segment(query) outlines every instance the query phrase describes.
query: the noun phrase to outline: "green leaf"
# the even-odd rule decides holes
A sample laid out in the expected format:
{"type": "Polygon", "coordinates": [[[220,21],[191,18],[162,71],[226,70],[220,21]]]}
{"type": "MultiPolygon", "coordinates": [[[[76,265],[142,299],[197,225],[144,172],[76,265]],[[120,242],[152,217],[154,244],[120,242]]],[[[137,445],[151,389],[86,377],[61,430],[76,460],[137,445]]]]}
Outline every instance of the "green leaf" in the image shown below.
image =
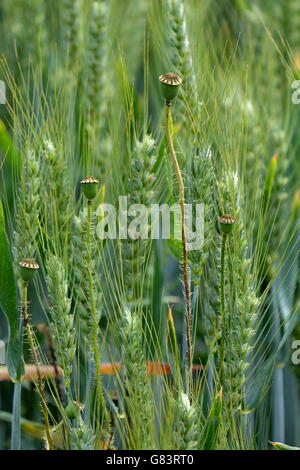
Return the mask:
{"type": "Polygon", "coordinates": [[[21,161],[21,157],[17,150],[16,149],[12,140],[2,120],[0,120],[0,147],[3,152],[5,155],[5,159],[10,167],[11,171],[18,171],[20,167],[21,161]]]}
{"type": "MultiPolygon", "coordinates": [[[[31,421],[27,419],[20,417],[21,427],[22,430],[28,434],[36,438],[41,440],[42,439],[44,435],[45,429],[44,425],[40,423],[31,421]]],[[[8,412],[2,411],[0,411],[0,421],[6,422],[8,423],[12,423],[14,419],[12,414],[8,412]]]]}
{"type": "Polygon", "coordinates": [[[15,380],[19,380],[24,373],[24,366],[22,356],[22,339],[19,333],[19,326],[17,304],[16,288],[10,249],[8,239],[5,228],[5,223],[3,209],[1,201],[0,202],[0,287],[0,306],[4,313],[8,321],[9,333],[7,352],[7,365],[10,376],[15,380]]]}
{"type": "Polygon", "coordinates": [[[272,445],[278,450],[300,450],[300,448],[298,447],[293,447],[280,442],[271,442],[272,445]]]}
{"type": "Polygon", "coordinates": [[[18,382],[14,384],[13,403],[12,423],[11,430],[11,450],[21,450],[21,402],[22,382],[18,382]]]}
{"type": "Polygon", "coordinates": [[[281,315],[285,323],[284,324],[285,329],[288,329],[292,313],[295,300],[295,295],[297,286],[300,263],[299,255],[300,251],[300,234],[299,230],[296,230],[294,235],[287,241],[285,251],[282,256],[285,259],[279,272],[274,284],[274,293],[276,296],[281,315]]]}
{"type": "MultiPolygon", "coordinates": [[[[152,320],[151,322],[149,318],[149,325],[156,330],[153,333],[153,338],[157,337],[161,345],[163,344],[164,336],[164,332],[163,330],[165,310],[162,306],[162,301],[164,281],[163,260],[163,240],[154,240],[153,246],[154,260],[154,267],[153,286],[152,297],[151,301],[152,305],[151,314],[152,320]]],[[[157,348],[155,341],[151,341],[152,347],[157,348]]],[[[153,348],[153,352],[156,350],[153,348]]]]}
{"type": "Polygon", "coordinates": [[[251,373],[251,379],[247,382],[245,402],[245,409],[243,410],[243,414],[254,410],[258,405],[261,401],[263,397],[268,389],[272,376],[275,364],[275,360],[273,356],[264,361],[262,360],[255,368],[251,373]]]}
{"type": "Polygon", "coordinates": [[[213,401],[211,409],[208,417],[205,424],[200,438],[199,449],[202,450],[215,450],[218,442],[219,433],[222,413],[222,393],[220,390],[216,395],[213,401]]]}
{"type": "Polygon", "coordinates": [[[263,200],[263,214],[265,214],[269,204],[271,194],[273,189],[275,178],[277,166],[278,155],[276,153],[272,158],[270,162],[266,179],[263,200]]]}

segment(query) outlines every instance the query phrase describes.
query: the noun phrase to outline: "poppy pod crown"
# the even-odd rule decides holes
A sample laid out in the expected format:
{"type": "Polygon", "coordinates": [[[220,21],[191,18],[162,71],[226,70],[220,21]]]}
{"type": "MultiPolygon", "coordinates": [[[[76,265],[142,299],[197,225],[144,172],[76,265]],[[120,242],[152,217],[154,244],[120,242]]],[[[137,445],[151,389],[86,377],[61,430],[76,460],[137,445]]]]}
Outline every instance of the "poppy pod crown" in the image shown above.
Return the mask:
{"type": "Polygon", "coordinates": [[[26,282],[30,281],[34,276],[36,272],[39,268],[39,266],[34,259],[30,258],[25,258],[19,262],[21,279],[26,282]]]}
{"type": "Polygon", "coordinates": [[[161,88],[162,94],[164,98],[167,102],[171,102],[177,95],[178,93],[179,87],[182,83],[182,80],[179,75],[176,74],[171,72],[169,72],[162,75],[160,75],[159,79],[161,84],[161,88]]]}
{"type": "Polygon", "coordinates": [[[219,218],[220,227],[222,232],[227,234],[231,232],[234,224],[235,223],[235,219],[232,215],[228,214],[224,214],[223,216],[219,218]]]}
{"type": "Polygon", "coordinates": [[[96,178],[92,176],[87,176],[80,182],[84,194],[88,200],[93,200],[96,196],[99,184],[99,180],[96,178]]]}

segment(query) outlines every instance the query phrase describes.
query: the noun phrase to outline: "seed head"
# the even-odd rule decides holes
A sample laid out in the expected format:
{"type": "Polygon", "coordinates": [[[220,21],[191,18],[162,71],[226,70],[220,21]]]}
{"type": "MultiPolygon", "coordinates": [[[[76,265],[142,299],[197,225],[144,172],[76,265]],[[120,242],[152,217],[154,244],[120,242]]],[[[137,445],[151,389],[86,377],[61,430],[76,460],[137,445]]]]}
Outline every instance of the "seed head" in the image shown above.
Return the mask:
{"type": "Polygon", "coordinates": [[[34,259],[30,258],[25,258],[19,262],[20,270],[20,274],[23,281],[27,282],[31,280],[34,276],[36,272],[39,268],[39,266],[34,259]]]}
{"type": "Polygon", "coordinates": [[[88,200],[92,200],[95,198],[99,184],[99,180],[92,176],[88,176],[81,180],[82,189],[84,194],[88,200]]]}
{"type": "Polygon", "coordinates": [[[80,409],[77,403],[77,402],[69,400],[67,405],[65,409],[66,414],[68,418],[73,419],[79,418],[78,417],[80,413],[80,409]]]}
{"type": "Polygon", "coordinates": [[[159,79],[161,84],[161,88],[162,94],[164,98],[166,101],[166,103],[170,105],[172,100],[176,97],[179,89],[179,87],[182,83],[182,79],[176,74],[171,72],[159,76],[159,79]]]}
{"type": "Polygon", "coordinates": [[[235,222],[235,218],[232,215],[228,214],[224,214],[223,216],[219,218],[220,227],[222,232],[226,234],[230,233],[232,230],[233,226],[235,222]]]}

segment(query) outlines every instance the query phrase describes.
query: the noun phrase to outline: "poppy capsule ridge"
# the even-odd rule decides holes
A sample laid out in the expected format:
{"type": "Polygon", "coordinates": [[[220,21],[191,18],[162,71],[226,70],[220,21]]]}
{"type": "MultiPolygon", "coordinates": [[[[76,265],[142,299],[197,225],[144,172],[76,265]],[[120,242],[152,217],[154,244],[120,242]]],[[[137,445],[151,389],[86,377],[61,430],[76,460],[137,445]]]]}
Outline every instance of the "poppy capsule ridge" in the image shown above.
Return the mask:
{"type": "Polygon", "coordinates": [[[233,226],[235,222],[235,218],[232,215],[228,214],[224,214],[223,216],[219,218],[220,227],[222,232],[225,234],[229,234],[232,230],[233,226]]]}
{"type": "Polygon", "coordinates": [[[177,96],[179,90],[179,86],[182,84],[182,80],[177,74],[170,72],[164,74],[159,76],[159,79],[161,84],[161,88],[162,94],[165,100],[166,100],[166,104],[170,105],[172,100],[177,96]]]}
{"type": "Polygon", "coordinates": [[[20,269],[20,273],[21,277],[24,282],[28,282],[32,279],[39,268],[39,266],[34,259],[30,258],[25,258],[19,262],[20,269]]]}
{"type": "Polygon", "coordinates": [[[96,197],[98,189],[99,184],[99,180],[96,178],[92,176],[87,176],[87,177],[80,181],[82,189],[85,196],[88,200],[92,200],[96,197]]]}

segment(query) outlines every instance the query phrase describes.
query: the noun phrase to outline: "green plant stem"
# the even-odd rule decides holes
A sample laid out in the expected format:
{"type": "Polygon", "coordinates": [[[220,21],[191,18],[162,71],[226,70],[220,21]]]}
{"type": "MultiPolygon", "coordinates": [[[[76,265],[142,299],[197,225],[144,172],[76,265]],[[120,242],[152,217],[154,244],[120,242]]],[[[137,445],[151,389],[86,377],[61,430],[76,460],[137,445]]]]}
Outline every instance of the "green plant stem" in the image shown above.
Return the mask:
{"type": "MultiPolygon", "coordinates": [[[[50,363],[53,367],[55,372],[55,381],[58,393],[58,395],[62,403],[66,402],[63,389],[60,378],[57,360],[55,347],[53,341],[50,330],[49,329],[45,324],[43,327],[43,331],[47,339],[49,351],[50,359],[51,357],[50,363]]],[[[66,388],[66,392],[67,398],[71,399],[71,395],[70,386],[66,388]]]]}
{"type": "Polygon", "coordinates": [[[12,427],[11,430],[11,450],[21,450],[21,396],[22,382],[19,381],[14,384],[13,401],[12,427]]]}
{"type": "Polygon", "coordinates": [[[170,106],[166,103],[166,120],[165,127],[166,137],[176,174],[179,191],[179,198],[181,214],[181,230],[182,240],[183,262],[184,290],[185,288],[185,314],[186,330],[187,352],[188,381],[189,387],[189,396],[191,393],[192,363],[193,348],[192,343],[191,320],[191,307],[190,292],[188,276],[188,257],[186,236],[185,229],[185,192],[184,183],[180,167],[176,155],[173,143],[173,139],[171,130],[172,122],[172,118],[170,106]]]}
{"type": "MultiPolygon", "coordinates": [[[[13,401],[12,419],[11,436],[11,450],[21,450],[21,405],[22,385],[22,381],[19,381],[14,384],[13,401]]],[[[20,317],[19,322],[19,334],[23,339],[23,324],[22,317],[20,317]]]]}
{"type": "Polygon", "coordinates": [[[221,255],[220,278],[220,303],[221,325],[221,334],[222,332],[221,341],[220,351],[221,365],[220,363],[221,371],[221,380],[222,378],[222,366],[224,358],[224,343],[225,335],[226,315],[225,292],[225,259],[226,255],[227,235],[226,233],[222,233],[221,255]]]}
{"type": "Polygon", "coordinates": [[[225,260],[226,250],[227,234],[223,234],[222,236],[221,257],[221,270],[220,287],[220,291],[221,311],[221,315],[223,321],[224,319],[226,314],[225,301],[225,260]]]}
{"type": "Polygon", "coordinates": [[[24,325],[28,339],[31,352],[36,369],[37,377],[37,382],[36,384],[38,392],[40,396],[43,415],[44,416],[45,432],[49,450],[53,450],[54,448],[50,434],[50,427],[48,414],[48,410],[45,397],[43,384],[43,380],[40,372],[38,355],[36,349],[34,341],[33,333],[29,322],[28,305],[27,298],[28,286],[28,282],[23,281],[22,284],[22,313],[23,317],[24,325]]]}
{"type": "Polygon", "coordinates": [[[86,233],[86,265],[90,302],[90,306],[92,317],[92,349],[95,366],[96,379],[97,395],[98,396],[100,409],[103,413],[105,423],[109,432],[110,427],[110,423],[108,413],[106,407],[102,389],[102,386],[100,372],[100,357],[98,341],[98,321],[95,297],[94,294],[94,286],[92,265],[91,246],[91,235],[92,213],[92,201],[89,200],[88,203],[87,226],[86,233]]]}

